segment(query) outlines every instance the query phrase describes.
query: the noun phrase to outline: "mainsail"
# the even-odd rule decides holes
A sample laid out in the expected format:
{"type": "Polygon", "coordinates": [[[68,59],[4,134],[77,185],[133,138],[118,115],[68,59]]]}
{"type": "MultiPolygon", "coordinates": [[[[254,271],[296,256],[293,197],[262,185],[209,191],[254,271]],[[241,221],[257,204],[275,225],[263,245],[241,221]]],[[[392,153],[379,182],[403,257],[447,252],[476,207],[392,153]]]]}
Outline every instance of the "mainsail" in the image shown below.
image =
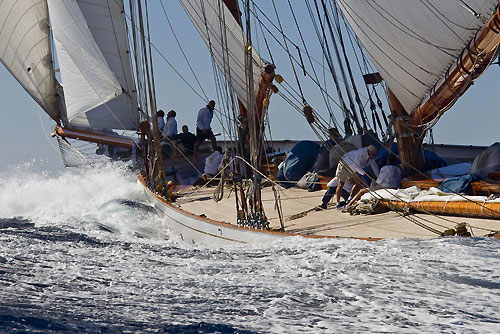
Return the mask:
{"type": "MultiPolygon", "coordinates": [[[[245,70],[245,57],[246,37],[241,27],[222,0],[206,0],[198,1],[178,0],[181,4],[205,42],[215,61],[222,72],[234,90],[243,105],[247,108],[247,91],[246,87],[247,77],[245,70]]],[[[252,47],[253,65],[253,77],[260,78],[264,67],[264,63],[256,51],[252,47]]],[[[259,80],[254,80],[254,92],[258,90],[259,80]]]]}
{"type": "Polygon", "coordinates": [[[60,117],[57,105],[55,78],[50,47],[50,32],[47,7],[46,1],[34,0],[5,0],[0,3],[0,59],[5,66],[29,94],[54,120],[58,121],[60,117]]]}
{"type": "Polygon", "coordinates": [[[105,128],[124,129],[137,129],[138,116],[128,48],[122,1],[76,0],[48,0],[49,9],[55,44],[57,51],[65,97],[67,114],[69,125],[97,129],[105,128]]]}
{"type": "Polygon", "coordinates": [[[374,62],[381,75],[407,112],[411,112],[422,102],[445,72],[460,55],[490,15],[497,4],[498,0],[471,0],[466,2],[457,0],[423,1],[402,0],[398,1],[382,0],[356,1],[337,0],[351,26],[374,62]]]}

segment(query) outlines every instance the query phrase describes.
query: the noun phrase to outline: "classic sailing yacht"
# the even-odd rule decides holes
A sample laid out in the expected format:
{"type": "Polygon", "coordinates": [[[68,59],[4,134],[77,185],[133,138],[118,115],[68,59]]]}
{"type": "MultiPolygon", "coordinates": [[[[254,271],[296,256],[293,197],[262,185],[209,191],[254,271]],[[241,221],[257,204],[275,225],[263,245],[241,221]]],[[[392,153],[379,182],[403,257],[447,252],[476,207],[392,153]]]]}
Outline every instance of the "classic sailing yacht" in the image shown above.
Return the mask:
{"type": "MultiPolygon", "coordinates": [[[[309,0],[305,3],[317,35],[323,59],[323,80],[314,69],[315,60],[309,51],[291,2],[287,2],[300,39],[294,42],[287,35],[276,6],[272,1],[276,21],[272,21],[256,2],[224,0],[179,1],[204,40],[214,62],[214,73],[227,140],[227,162],[243,166],[248,171],[227,173],[224,167],[216,178],[217,188],[177,186],[168,182],[168,175],[177,162],[163,156],[158,125],[155,121],[156,97],[147,1],[91,0],[4,0],[0,5],[0,59],[12,74],[58,125],[53,134],[57,139],[66,165],[77,165],[91,162],[89,155],[73,141],[93,143],[92,151],[115,158],[143,159],[143,170],[138,176],[154,206],[174,233],[187,242],[225,244],[261,242],[293,236],[320,238],[349,237],[372,240],[389,237],[430,237],[442,234],[464,221],[480,236],[500,229],[498,220],[480,218],[454,219],[437,215],[426,215],[434,205],[436,211],[488,218],[500,216],[499,205],[495,200],[459,195],[458,199],[428,199],[419,207],[399,192],[371,195],[390,206],[407,209],[403,213],[394,211],[372,216],[350,216],[333,210],[313,211],[322,196],[295,188],[283,189],[271,175],[274,167],[269,148],[275,144],[269,135],[269,105],[273,95],[278,95],[301,114],[328,151],[336,152],[336,162],[345,151],[371,142],[388,149],[395,136],[405,174],[419,174],[424,168],[422,140],[426,132],[498,55],[500,18],[497,0],[448,0],[435,3],[420,1],[340,1],[309,0]],[[292,74],[285,80],[274,72],[286,65],[263,60],[252,41],[259,25],[269,56],[273,59],[266,36],[274,38],[288,57],[292,74]],[[328,119],[317,110],[315,101],[309,100],[299,77],[300,72],[317,86],[328,110],[335,103],[343,116],[343,122],[337,122],[331,111],[328,119]],[[360,80],[352,73],[349,58],[364,64],[364,83],[368,96],[363,102],[356,87],[360,80]],[[379,95],[384,94],[387,84],[391,116],[387,119],[379,95]],[[326,89],[325,68],[330,74],[336,98],[326,89]],[[370,57],[378,72],[373,71],[361,49],[370,57]],[[371,106],[372,122],[364,110],[366,103],[371,106]],[[59,66],[60,82],[56,79],[55,60],[59,66]],[[408,210],[417,208],[421,214],[410,214],[408,210]],[[357,51],[345,51],[350,43],[357,51]],[[447,211],[448,205],[457,211],[447,211]]],[[[190,163],[183,163],[185,169],[191,168],[190,163]]],[[[184,171],[177,170],[180,180],[184,171]]]]}

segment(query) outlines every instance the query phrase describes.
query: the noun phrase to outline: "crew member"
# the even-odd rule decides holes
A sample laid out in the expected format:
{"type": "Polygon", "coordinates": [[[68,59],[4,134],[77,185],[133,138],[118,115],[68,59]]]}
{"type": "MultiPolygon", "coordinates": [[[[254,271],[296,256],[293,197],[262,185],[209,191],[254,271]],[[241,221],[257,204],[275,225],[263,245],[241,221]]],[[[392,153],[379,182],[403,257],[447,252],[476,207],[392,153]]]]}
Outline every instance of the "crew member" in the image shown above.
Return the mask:
{"type": "Polygon", "coordinates": [[[215,105],[215,101],[211,100],[205,107],[199,110],[197,118],[196,141],[194,149],[194,159],[197,159],[198,149],[200,144],[207,139],[211,140],[213,150],[215,151],[216,147],[216,140],[211,128],[211,123],[214,113],[215,105]]]}
{"type": "Polygon", "coordinates": [[[344,185],[347,180],[352,180],[355,184],[350,193],[347,203],[352,199],[361,188],[361,183],[363,182],[360,176],[365,173],[363,169],[369,165],[370,165],[376,177],[379,173],[378,166],[374,160],[377,150],[372,144],[370,146],[349,152],[343,155],[337,167],[336,176],[339,181],[336,191],[337,209],[342,209],[346,203],[341,201],[341,196],[344,185]]]}

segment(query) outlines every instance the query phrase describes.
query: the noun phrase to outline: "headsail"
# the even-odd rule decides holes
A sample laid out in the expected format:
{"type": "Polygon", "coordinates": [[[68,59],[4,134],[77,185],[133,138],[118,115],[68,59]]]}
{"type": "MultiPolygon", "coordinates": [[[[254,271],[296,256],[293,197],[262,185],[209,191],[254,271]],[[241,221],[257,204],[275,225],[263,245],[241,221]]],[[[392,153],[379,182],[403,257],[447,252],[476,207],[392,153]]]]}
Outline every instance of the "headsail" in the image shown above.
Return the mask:
{"type": "MultiPolygon", "coordinates": [[[[247,108],[247,98],[245,64],[245,53],[246,37],[239,24],[225,5],[223,1],[217,0],[203,0],[199,1],[179,0],[181,4],[205,42],[218,66],[229,82],[242,103],[247,108]]],[[[264,67],[264,63],[253,47],[253,74],[254,78],[260,78],[264,67]]],[[[255,80],[254,92],[258,90],[259,81],[255,80]]]]}
{"type": "Polygon", "coordinates": [[[45,111],[55,120],[59,120],[59,112],[57,106],[55,78],[50,47],[50,34],[47,5],[46,1],[34,0],[5,0],[0,3],[0,59],[13,76],[17,79],[22,86],[45,111]]]}
{"type": "Polygon", "coordinates": [[[355,1],[337,0],[340,6],[350,24],[388,85],[399,100],[407,112],[412,112],[425,97],[450,66],[460,55],[468,43],[482,26],[497,4],[498,0],[473,0],[469,1],[443,0],[434,2],[405,0],[395,1],[386,0],[378,1],[355,1]]]}
{"type": "Polygon", "coordinates": [[[49,8],[55,43],[58,55],[66,104],[67,116],[70,125],[83,127],[98,128],[137,129],[138,116],[127,41],[122,1],[74,0],[48,0],[49,8]]]}

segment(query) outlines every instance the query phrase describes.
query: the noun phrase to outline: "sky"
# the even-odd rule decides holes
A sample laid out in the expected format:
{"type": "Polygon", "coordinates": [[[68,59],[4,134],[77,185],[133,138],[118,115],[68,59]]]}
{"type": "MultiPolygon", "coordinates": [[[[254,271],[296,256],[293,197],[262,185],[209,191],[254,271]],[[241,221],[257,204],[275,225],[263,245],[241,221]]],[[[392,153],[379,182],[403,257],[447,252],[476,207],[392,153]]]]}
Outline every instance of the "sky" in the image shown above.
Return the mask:
{"type": "MultiPolygon", "coordinates": [[[[49,136],[55,124],[22,88],[4,67],[0,64],[0,99],[2,103],[0,114],[0,171],[31,162],[41,170],[56,171],[64,169],[57,147],[57,141],[49,136]]],[[[500,139],[498,128],[500,121],[500,95],[498,81],[500,74],[500,66],[492,65],[451,109],[445,113],[433,130],[435,143],[488,146],[500,139]]],[[[177,120],[179,129],[186,123],[194,133],[197,111],[207,103],[190,89],[177,75],[163,59],[167,58],[192,86],[199,92],[195,81],[179,50],[170,30],[161,6],[156,1],[151,3],[151,28],[152,40],[162,55],[154,54],[156,88],[158,101],[158,107],[166,111],[173,109],[177,111],[177,120]]],[[[177,1],[164,1],[169,17],[185,52],[209,99],[216,99],[216,94],[210,58],[206,47],[177,1]]],[[[278,96],[272,96],[269,112],[274,139],[312,139],[316,138],[304,119],[278,96]]],[[[287,58],[282,55],[274,55],[278,73],[283,74],[286,80],[294,81],[291,72],[279,73],[289,63],[287,58]]],[[[305,91],[309,102],[313,107],[320,98],[317,92],[305,91]]],[[[305,29],[304,34],[309,40],[315,39],[312,30],[305,29]]],[[[264,49],[262,41],[254,40],[255,48],[264,49]]],[[[221,128],[214,120],[213,127],[215,132],[221,132],[221,128]]],[[[262,50],[263,57],[269,56],[262,50]]]]}

